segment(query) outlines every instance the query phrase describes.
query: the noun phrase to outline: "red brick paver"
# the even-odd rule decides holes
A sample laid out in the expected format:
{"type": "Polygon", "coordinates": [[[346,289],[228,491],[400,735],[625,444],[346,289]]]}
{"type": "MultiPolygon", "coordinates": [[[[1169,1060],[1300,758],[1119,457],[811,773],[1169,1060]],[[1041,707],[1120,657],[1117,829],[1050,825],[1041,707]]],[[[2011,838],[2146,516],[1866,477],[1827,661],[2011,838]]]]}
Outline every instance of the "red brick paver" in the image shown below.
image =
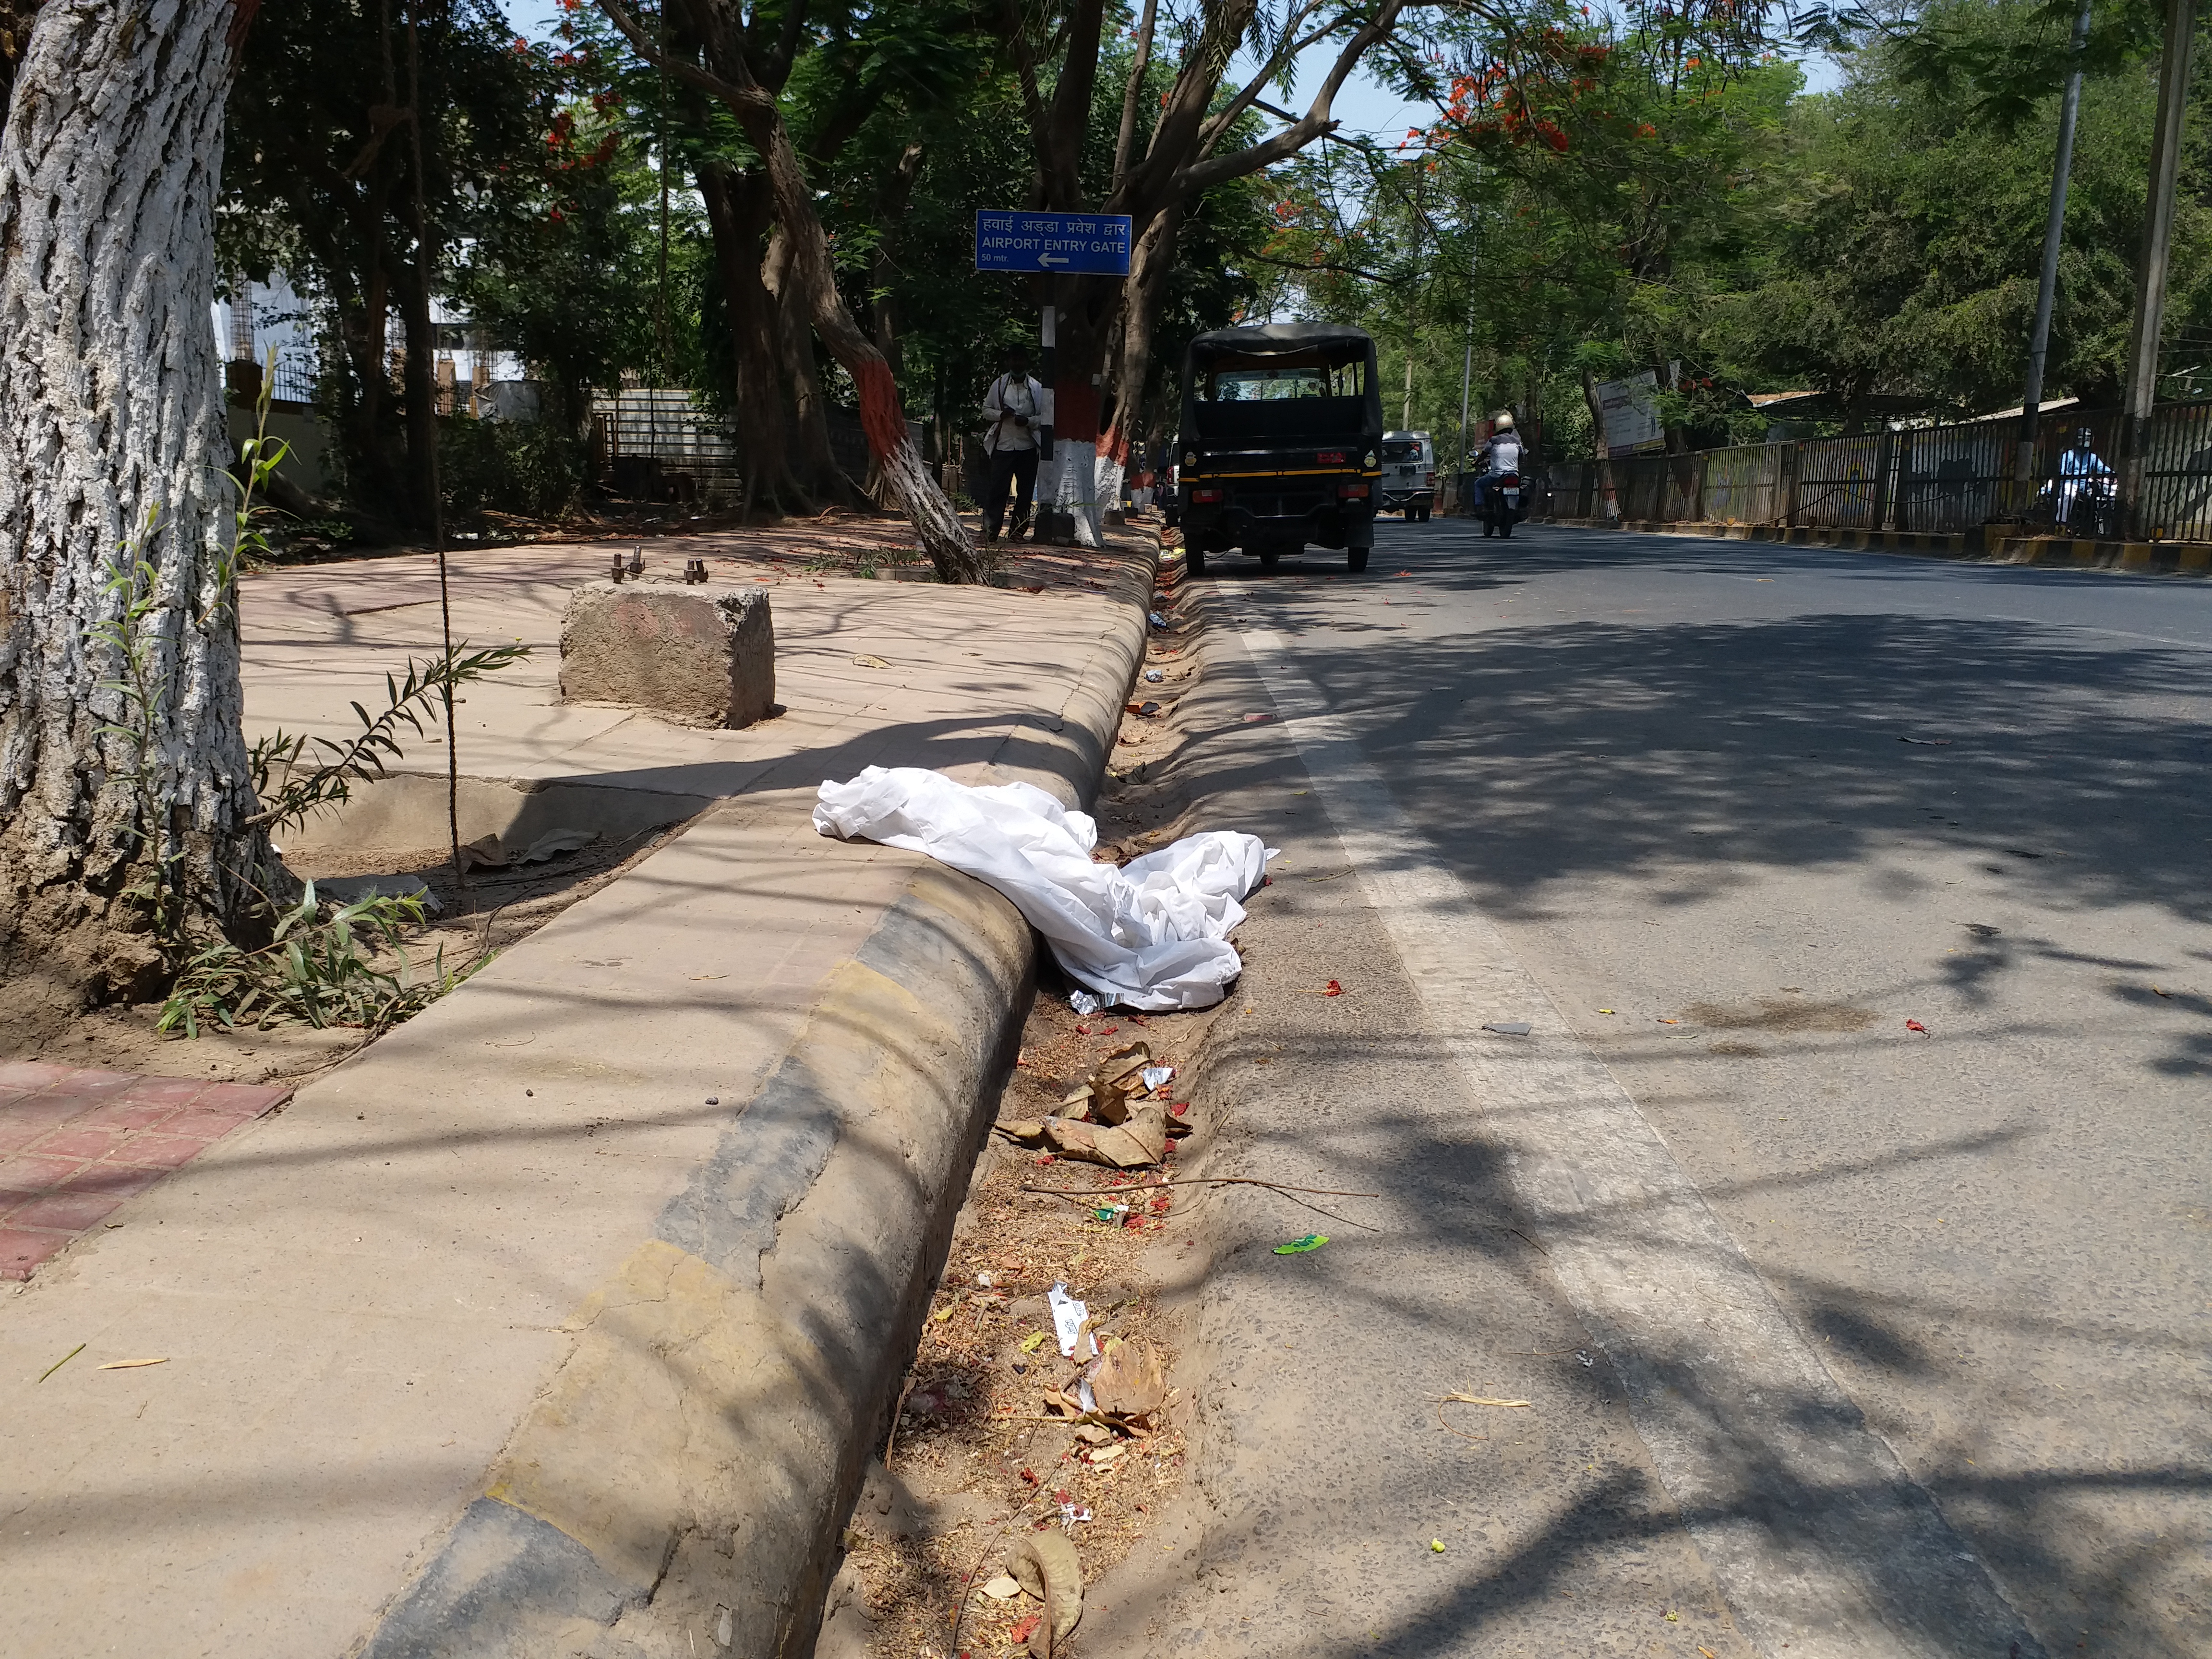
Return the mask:
{"type": "Polygon", "coordinates": [[[229,1132],[281,1103],[292,1091],[289,1085],[252,1085],[152,1077],[34,1062],[0,1063],[0,1279],[23,1279],[79,1234],[229,1132]]]}

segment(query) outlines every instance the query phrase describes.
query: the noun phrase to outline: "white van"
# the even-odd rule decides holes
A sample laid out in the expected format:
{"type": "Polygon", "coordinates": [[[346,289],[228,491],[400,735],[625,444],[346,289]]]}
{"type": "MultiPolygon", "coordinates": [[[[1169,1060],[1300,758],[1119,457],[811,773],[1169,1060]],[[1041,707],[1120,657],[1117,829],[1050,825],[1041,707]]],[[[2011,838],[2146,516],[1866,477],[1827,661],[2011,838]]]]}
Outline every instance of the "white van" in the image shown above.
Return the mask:
{"type": "Polygon", "coordinates": [[[1435,448],[1430,434],[1424,431],[1385,432],[1382,445],[1382,473],[1377,512],[1402,511],[1407,523],[1428,520],[1433,503],[1436,477],[1435,448]]]}

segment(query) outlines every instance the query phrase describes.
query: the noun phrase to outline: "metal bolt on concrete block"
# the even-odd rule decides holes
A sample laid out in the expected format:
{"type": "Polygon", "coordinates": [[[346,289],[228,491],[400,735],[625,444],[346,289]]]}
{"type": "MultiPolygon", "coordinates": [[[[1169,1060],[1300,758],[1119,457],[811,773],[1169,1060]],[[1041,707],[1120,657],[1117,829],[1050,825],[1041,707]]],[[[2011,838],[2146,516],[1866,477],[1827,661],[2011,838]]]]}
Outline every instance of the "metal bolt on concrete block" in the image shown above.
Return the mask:
{"type": "Polygon", "coordinates": [[[610,580],[586,584],[571,596],[562,624],[560,683],[563,701],[613,703],[647,710],[683,725],[741,728],[769,715],[775,700],[775,643],[768,592],[750,585],[649,581],[622,584],[610,580]]]}

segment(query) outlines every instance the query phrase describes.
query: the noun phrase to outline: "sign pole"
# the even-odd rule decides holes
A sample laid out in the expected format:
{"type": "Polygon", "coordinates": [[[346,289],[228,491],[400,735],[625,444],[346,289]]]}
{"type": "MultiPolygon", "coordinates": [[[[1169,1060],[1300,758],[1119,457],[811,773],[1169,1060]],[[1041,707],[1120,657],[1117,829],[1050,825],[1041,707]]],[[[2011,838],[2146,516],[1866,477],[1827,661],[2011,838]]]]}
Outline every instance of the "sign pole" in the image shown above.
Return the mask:
{"type": "MultiPolygon", "coordinates": [[[[1068,417],[1060,421],[1056,406],[1058,380],[1055,309],[1046,305],[1042,313],[1042,375],[1045,389],[1038,429],[1038,488],[1034,521],[1038,538],[1094,544],[1103,515],[1095,495],[1095,447],[1098,393],[1097,381],[1071,384],[1068,417]],[[1066,455],[1055,455],[1056,440],[1066,433],[1066,455]],[[1079,479],[1069,477],[1079,463],[1087,471],[1079,479]]],[[[1102,276],[1125,277],[1129,270],[1132,226],[1130,216],[979,209],[975,219],[975,270],[1036,276],[1043,287],[1054,276],[1102,276]]]]}
{"type": "Polygon", "coordinates": [[[1037,541],[1048,540],[1048,532],[1057,534],[1057,523],[1047,524],[1048,517],[1056,519],[1058,494],[1053,482],[1057,475],[1053,418],[1056,379],[1056,311],[1049,303],[1042,308],[1039,378],[1043,387],[1040,419],[1036,430],[1038,465],[1033,492],[1032,534],[1037,541]]]}

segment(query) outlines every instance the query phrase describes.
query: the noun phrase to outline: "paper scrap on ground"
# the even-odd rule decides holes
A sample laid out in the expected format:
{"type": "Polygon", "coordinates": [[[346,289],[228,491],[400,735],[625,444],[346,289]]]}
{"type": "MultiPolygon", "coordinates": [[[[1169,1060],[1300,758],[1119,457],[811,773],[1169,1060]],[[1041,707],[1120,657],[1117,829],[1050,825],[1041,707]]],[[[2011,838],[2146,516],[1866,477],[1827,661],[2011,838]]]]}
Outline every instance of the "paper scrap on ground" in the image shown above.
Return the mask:
{"type": "Polygon", "coordinates": [[[1253,836],[1221,830],[1191,836],[1118,868],[1092,861],[1096,823],[1030,784],[966,787],[925,769],[869,767],[848,782],[823,782],[812,820],[818,833],[867,840],[930,855],[998,889],[1045,936],[1067,974],[1104,997],[1142,1011],[1210,1007],[1241,971],[1241,961],[1227,937],[1245,918],[1239,900],[1260,885],[1273,851],[1253,836]]]}
{"type": "Polygon", "coordinates": [[[1088,1359],[1095,1356],[1096,1348],[1082,1328],[1089,1316],[1086,1304],[1069,1297],[1064,1284],[1054,1284],[1048,1296],[1060,1348],[1065,1357],[1088,1359]],[[1079,1335],[1090,1344],[1088,1351],[1079,1356],[1076,1352],[1079,1335]]]}
{"type": "Polygon", "coordinates": [[[1328,1236],[1312,1234],[1273,1248],[1273,1253],[1280,1255],[1307,1253],[1318,1249],[1330,1242],[1328,1236]]]}

